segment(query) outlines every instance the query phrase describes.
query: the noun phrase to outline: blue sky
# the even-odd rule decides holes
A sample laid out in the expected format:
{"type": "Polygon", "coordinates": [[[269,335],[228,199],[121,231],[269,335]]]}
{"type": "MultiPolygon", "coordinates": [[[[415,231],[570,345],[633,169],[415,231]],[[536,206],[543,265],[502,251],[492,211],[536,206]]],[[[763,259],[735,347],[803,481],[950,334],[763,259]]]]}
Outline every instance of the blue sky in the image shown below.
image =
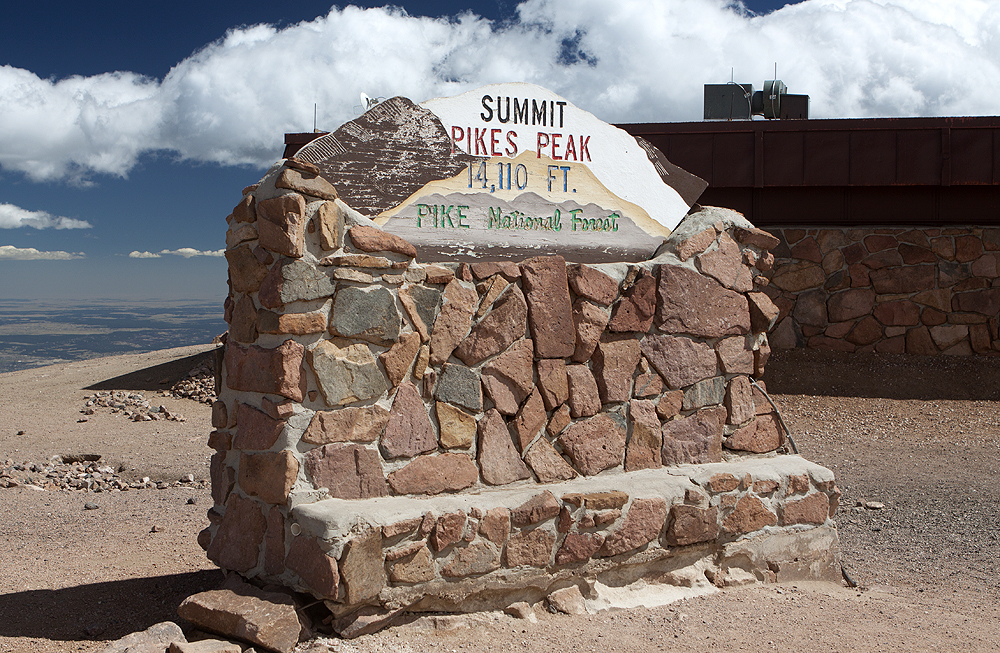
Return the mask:
{"type": "Polygon", "coordinates": [[[813,117],[995,114],[1000,91],[1000,6],[988,0],[809,0],[793,4],[752,0],[736,7],[724,0],[484,0],[480,2],[402,2],[403,9],[349,9],[309,0],[286,3],[225,0],[217,2],[54,2],[8,3],[0,29],[0,274],[4,280],[0,298],[56,298],[199,299],[225,296],[224,219],[241,195],[281,153],[283,132],[311,130],[314,101],[319,104],[320,128],[332,129],[356,115],[360,90],[374,96],[404,95],[418,101],[500,81],[529,81],[546,86],[609,122],[699,120],[703,83],[727,81],[734,67],[738,81],[761,85],[775,66],[791,92],[811,94],[813,117]]]}

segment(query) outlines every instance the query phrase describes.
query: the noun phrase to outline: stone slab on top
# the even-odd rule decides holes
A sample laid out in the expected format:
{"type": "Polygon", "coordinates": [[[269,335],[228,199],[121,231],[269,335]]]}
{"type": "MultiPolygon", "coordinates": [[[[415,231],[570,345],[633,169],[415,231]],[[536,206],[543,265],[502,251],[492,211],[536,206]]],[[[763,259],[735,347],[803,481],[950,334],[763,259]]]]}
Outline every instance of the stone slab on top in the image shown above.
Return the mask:
{"type": "Polygon", "coordinates": [[[648,260],[702,192],[705,182],[673,165],[652,145],[604,122],[548,90],[528,83],[493,84],[452,98],[437,98],[417,105],[402,96],[386,100],[299,151],[296,158],[309,162],[334,186],[343,202],[375,221],[381,228],[414,244],[420,259],[444,261],[523,258],[558,250],[568,261],[593,263],[648,260]]]}

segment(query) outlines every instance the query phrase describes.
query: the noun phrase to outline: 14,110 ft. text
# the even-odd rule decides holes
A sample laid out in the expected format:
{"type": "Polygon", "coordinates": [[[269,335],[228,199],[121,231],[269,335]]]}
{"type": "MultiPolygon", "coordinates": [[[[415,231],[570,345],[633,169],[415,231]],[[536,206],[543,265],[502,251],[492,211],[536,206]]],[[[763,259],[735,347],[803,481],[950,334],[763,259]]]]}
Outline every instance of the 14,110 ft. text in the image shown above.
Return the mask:
{"type": "MultiPolygon", "coordinates": [[[[497,162],[496,183],[490,183],[486,161],[481,161],[473,173],[473,164],[468,164],[469,189],[475,189],[488,190],[492,193],[498,190],[526,190],[529,180],[529,173],[527,167],[523,164],[518,164],[514,166],[510,163],[497,162]]],[[[553,181],[557,192],[561,183],[561,192],[576,192],[576,189],[569,189],[569,173],[572,167],[566,166],[548,165],[546,183],[548,193],[553,191],[553,181]]]]}

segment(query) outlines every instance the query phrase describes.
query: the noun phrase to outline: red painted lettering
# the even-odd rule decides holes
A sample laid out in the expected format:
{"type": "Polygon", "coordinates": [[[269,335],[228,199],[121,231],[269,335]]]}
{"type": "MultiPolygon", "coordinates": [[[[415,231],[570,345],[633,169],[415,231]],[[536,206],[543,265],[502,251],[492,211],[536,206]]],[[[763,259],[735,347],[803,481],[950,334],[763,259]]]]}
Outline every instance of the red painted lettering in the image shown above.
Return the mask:
{"type": "Polygon", "coordinates": [[[565,160],[569,160],[572,155],[572,160],[577,161],[577,152],[575,143],[572,133],[568,137],[568,141],[564,157],[565,160]]]}
{"type": "Polygon", "coordinates": [[[562,137],[562,134],[556,133],[551,134],[552,155],[552,159],[557,160],[563,160],[563,157],[557,153],[557,148],[560,147],[559,141],[562,137]]]}
{"type": "Polygon", "coordinates": [[[490,129],[490,150],[491,156],[502,156],[502,152],[497,149],[499,144],[499,140],[498,135],[504,130],[498,129],[490,129]]]}
{"type": "Polygon", "coordinates": [[[512,158],[516,156],[518,151],[517,145],[513,139],[517,136],[516,132],[512,131],[508,131],[506,136],[507,138],[507,142],[509,145],[506,149],[506,155],[512,158]]]}
{"type": "Polygon", "coordinates": [[[452,126],[451,132],[452,140],[452,152],[454,152],[456,145],[461,149],[461,142],[465,137],[465,133],[462,127],[458,126],[452,126]]]}
{"type": "Polygon", "coordinates": [[[584,161],[584,155],[586,155],[586,160],[591,162],[591,158],[589,152],[588,147],[590,136],[586,136],[580,135],[580,161],[584,161]]]}
{"type": "Polygon", "coordinates": [[[486,147],[484,140],[488,130],[484,129],[475,128],[475,154],[478,155],[482,154],[485,155],[489,153],[486,147]]]}
{"type": "Polygon", "coordinates": [[[536,140],[536,158],[541,158],[543,151],[549,144],[549,135],[544,132],[538,132],[536,140]]]}

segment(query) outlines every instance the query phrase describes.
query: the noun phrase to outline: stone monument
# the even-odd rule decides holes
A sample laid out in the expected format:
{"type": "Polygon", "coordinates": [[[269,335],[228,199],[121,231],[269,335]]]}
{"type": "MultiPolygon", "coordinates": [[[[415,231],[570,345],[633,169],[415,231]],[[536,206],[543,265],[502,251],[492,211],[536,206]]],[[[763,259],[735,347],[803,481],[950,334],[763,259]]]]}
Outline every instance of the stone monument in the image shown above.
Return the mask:
{"type": "Polygon", "coordinates": [[[790,454],[773,408],[754,385],[768,358],[767,334],[779,312],[762,291],[775,239],[730,210],[693,207],[705,183],[670,164],[660,152],[536,85],[500,84],[418,105],[404,98],[388,99],[272,167],[258,184],[247,188],[228,220],[227,247],[231,292],[225,306],[229,329],[210,435],[214,505],[199,539],[214,562],[249,579],[297,588],[325,600],[338,632],[354,636],[406,612],[457,612],[497,608],[575,586],[592,607],[636,580],[691,588],[803,578],[840,578],[834,514],[839,496],[831,471],[790,454]]]}

